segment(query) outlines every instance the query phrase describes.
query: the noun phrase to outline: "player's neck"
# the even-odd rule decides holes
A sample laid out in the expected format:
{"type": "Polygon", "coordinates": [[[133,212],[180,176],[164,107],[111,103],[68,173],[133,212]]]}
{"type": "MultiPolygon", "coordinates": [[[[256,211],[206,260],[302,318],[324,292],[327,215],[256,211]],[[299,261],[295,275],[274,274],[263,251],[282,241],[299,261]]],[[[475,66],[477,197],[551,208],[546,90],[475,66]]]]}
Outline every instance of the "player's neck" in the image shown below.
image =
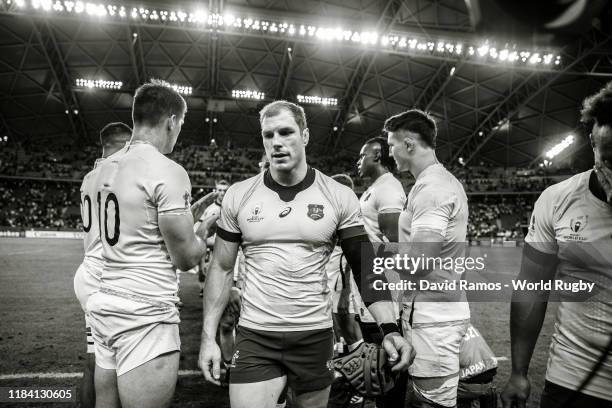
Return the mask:
{"type": "Polygon", "coordinates": [[[431,166],[439,163],[436,156],[433,150],[424,155],[420,158],[415,160],[411,165],[409,170],[416,180],[421,173],[427,168],[431,166]]]}
{"type": "Polygon", "coordinates": [[[371,184],[372,184],[382,176],[390,172],[385,168],[381,166],[374,169],[370,178],[371,180],[371,184]]]}
{"type": "Polygon", "coordinates": [[[155,129],[149,128],[141,128],[137,129],[135,128],[132,135],[131,143],[146,143],[151,145],[161,152],[166,142],[167,136],[163,134],[155,129]]]}
{"type": "Polygon", "coordinates": [[[301,182],[306,176],[308,168],[306,161],[304,161],[291,170],[286,172],[277,170],[271,167],[270,169],[271,175],[274,181],[283,186],[293,186],[301,182]]]}
{"type": "Polygon", "coordinates": [[[594,196],[605,203],[607,203],[606,195],[605,191],[602,186],[597,177],[596,173],[593,171],[590,176],[589,181],[589,189],[594,196]]]}

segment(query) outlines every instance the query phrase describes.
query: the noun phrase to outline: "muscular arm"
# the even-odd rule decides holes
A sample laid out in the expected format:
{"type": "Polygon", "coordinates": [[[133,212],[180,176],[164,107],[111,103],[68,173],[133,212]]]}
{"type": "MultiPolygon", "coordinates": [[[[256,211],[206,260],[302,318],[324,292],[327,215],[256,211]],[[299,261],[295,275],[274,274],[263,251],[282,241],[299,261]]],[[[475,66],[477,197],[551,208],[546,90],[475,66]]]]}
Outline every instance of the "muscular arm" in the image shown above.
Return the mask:
{"type": "Polygon", "coordinates": [[[398,223],[400,212],[392,212],[388,213],[378,213],[378,223],[381,231],[387,238],[390,242],[398,242],[398,223]]]}
{"type": "MultiPolygon", "coordinates": [[[[541,329],[547,308],[549,291],[533,292],[534,291],[524,293],[515,291],[512,298],[510,322],[512,361],[512,373],[526,376],[535,345],[541,329]]],[[[557,256],[538,251],[529,244],[525,243],[520,273],[517,279],[532,282],[538,282],[542,280],[549,280],[554,277],[558,261],[557,256]]]]}
{"type": "Polygon", "coordinates": [[[228,302],[230,291],[233,285],[233,271],[237,256],[239,243],[227,241],[217,235],[214,247],[212,259],[204,289],[203,318],[203,323],[202,342],[206,341],[215,342],[216,331],[222,314],[228,302]]]}
{"type": "Polygon", "coordinates": [[[365,271],[361,265],[373,265],[374,251],[371,243],[366,234],[360,234],[341,240],[341,246],[345,257],[351,268],[356,284],[362,295],[364,302],[376,320],[379,325],[387,323],[395,324],[395,312],[393,307],[391,295],[388,290],[373,290],[374,281],[379,280],[385,283],[387,282],[386,278],[384,274],[377,275],[373,273],[371,268],[365,271]]]}
{"type": "Polygon", "coordinates": [[[163,213],[159,214],[158,221],[159,228],[172,260],[173,264],[181,270],[188,270],[199,263],[205,251],[205,246],[201,240],[193,233],[193,218],[189,211],[184,213],[163,213]]]}

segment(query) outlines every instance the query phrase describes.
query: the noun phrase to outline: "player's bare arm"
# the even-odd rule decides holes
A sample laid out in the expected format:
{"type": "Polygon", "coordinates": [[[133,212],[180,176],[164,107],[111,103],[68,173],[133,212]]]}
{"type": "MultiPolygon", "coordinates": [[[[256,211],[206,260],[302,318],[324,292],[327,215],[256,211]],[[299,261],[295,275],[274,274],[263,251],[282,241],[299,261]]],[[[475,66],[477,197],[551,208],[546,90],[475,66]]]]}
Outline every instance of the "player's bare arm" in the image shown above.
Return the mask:
{"type": "MultiPolygon", "coordinates": [[[[530,385],[527,375],[529,365],[544,319],[547,307],[549,295],[548,291],[532,292],[525,294],[514,292],[512,300],[510,321],[511,337],[512,369],[511,376],[502,395],[503,406],[509,408],[513,406],[524,407],[529,396],[530,390],[530,385]]],[[[539,251],[529,244],[525,243],[520,271],[518,279],[534,282],[553,279],[556,271],[558,260],[556,254],[547,254],[539,251]]]]}
{"type": "Polygon", "coordinates": [[[216,199],[218,195],[216,192],[210,192],[201,198],[191,205],[191,212],[194,220],[199,220],[208,206],[210,206],[216,199]]]}
{"type": "Polygon", "coordinates": [[[392,212],[388,213],[378,213],[378,223],[381,231],[387,238],[390,242],[398,242],[398,223],[400,212],[392,212]]]}
{"type": "Polygon", "coordinates": [[[223,312],[228,303],[233,283],[233,271],[237,256],[239,243],[227,241],[217,235],[211,263],[204,290],[203,319],[203,327],[199,358],[199,365],[203,372],[206,380],[220,386],[220,374],[221,352],[215,340],[217,329],[223,312]]]}
{"type": "Polygon", "coordinates": [[[193,217],[189,211],[184,213],[176,213],[160,214],[158,222],[160,231],[163,237],[171,257],[174,265],[180,269],[187,270],[198,264],[204,254],[205,250],[202,240],[195,235],[193,231],[193,217]]]}
{"type": "MultiPolygon", "coordinates": [[[[373,291],[368,295],[364,296],[364,302],[380,327],[384,334],[383,346],[389,357],[389,361],[394,364],[392,371],[399,371],[407,368],[413,351],[411,345],[400,334],[395,318],[395,312],[390,293],[386,291],[373,291]]],[[[386,280],[385,275],[375,275],[369,271],[362,271],[362,259],[364,264],[371,264],[374,257],[374,250],[366,234],[359,234],[359,228],[363,231],[363,227],[351,227],[344,230],[338,231],[343,252],[353,272],[358,289],[372,287],[372,279],[386,280]]]]}

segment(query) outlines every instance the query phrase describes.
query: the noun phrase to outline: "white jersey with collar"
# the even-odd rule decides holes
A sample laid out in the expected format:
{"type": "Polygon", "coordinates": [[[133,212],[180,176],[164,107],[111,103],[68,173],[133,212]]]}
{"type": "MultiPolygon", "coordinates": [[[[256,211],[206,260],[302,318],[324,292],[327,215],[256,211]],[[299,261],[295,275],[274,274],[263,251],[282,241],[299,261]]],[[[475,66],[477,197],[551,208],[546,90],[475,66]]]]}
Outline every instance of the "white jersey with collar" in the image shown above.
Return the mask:
{"type": "MultiPolygon", "coordinates": [[[[541,252],[557,255],[559,262],[555,279],[570,283],[586,282],[595,284],[594,293],[563,291],[559,293],[561,301],[557,313],[557,318],[550,348],[546,378],[553,383],[571,389],[577,389],[583,380],[590,372],[610,339],[612,329],[612,207],[594,196],[589,188],[590,177],[593,173],[589,170],[550,187],[543,192],[535,204],[526,241],[530,245],[541,252]]],[[[612,357],[610,353],[602,367],[582,392],[588,395],[612,401],[612,357]]]]}
{"type": "MultiPolygon", "coordinates": [[[[443,238],[441,252],[439,256],[443,259],[449,257],[454,259],[465,256],[465,249],[468,215],[468,206],[467,197],[461,183],[439,163],[428,166],[419,174],[410,192],[405,207],[399,217],[399,242],[406,244],[414,241],[414,233],[418,231],[430,231],[440,234],[443,238]]],[[[452,291],[434,290],[421,291],[417,290],[404,294],[404,314],[412,317],[414,323],[440,323],[470,319],[469,305],[464,292],[456,290],[452,291]],[[439,302],[435,301],[419,301],[419,298],[424,299],[432,296],[448,300],[439,302]]],[[[436,268],[423,278],[431,282],[440,282],[458,280],[460,276],[454,271],[441,268],[436,268]]]]}
{"type": "Polygon", "coordinates": [[[217,233],[223,239],[241,243],[245,259],[245,276],[243,286],[240,325],[257,330],[284,331],[296,331],[331,328],[332,299],[325,268],[337,237],[344,238],[364,234],[357,197],[352,190],[314,169],[309,168],[305,179],[295,187],[283,187],[274,182],[269,171],[235,184],[229,188],[224,198],[217,233]]]}
{"type": "Polygon", "coordinates": [[[162,154],[151,143],[133,142],[121,151],[104,161],[100,168],[96,181],[96,186],[99,197],[98,205],[101,216],[100,222],[104,261],[101,288],[108,290],[113,290],[172,303],[177,303],[178,283],[176,273],[158,225],[158,218],[167,214],[183,214],[190,211],[191,185],[186,171],[179,165],[162,154]]]}

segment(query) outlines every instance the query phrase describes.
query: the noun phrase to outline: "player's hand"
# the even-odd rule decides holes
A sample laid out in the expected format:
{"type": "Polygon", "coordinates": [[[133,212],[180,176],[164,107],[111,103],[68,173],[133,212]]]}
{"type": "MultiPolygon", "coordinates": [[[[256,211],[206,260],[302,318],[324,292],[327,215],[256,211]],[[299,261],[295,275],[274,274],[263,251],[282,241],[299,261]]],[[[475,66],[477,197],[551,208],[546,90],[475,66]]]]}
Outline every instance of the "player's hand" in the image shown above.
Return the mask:
{"type": "Polygon", "coordinates": [[[407,369],[414,358],[415,352],[411,344],[398,332],[388,333],[384,338],[382,344],[388,356],[388,361],[392,366],[392,372],[398,372],[407,369]]]}
{"type": "Polygon", "coordinates": [[[530,392],[530,383],[527,377],[523,375],[513,373],[507,383],[506,386],[501,394],[502,406],[504,408],[525,408],[527,399],[528,399],[530,392]]]}
{"type": "Polygon", "coordinates": [[[211,192],[201,198],[191,205],[191,211],[193,216],[194,222],[198,221],[202,215],[205,209],[214,202],[217,197],[218,193],[215,192],[211,192]]]}
{"type": "Polygon", "coordinates": [[[338,314],[345,314],[343,315],[349,314],[350,304],[350,295],[351,291],[347,288],[348,289],[342,289],[340,293],[340,296],[338,302],[338,314]]]}
{"type": "Polygon", "coordinates": [[[220,374],[221,352],[219,347],[215,341],[203,340],[200,348],[198,364],[203,373],[206,380],[216,385],[220,386],[220,374]]]}
{"type": "Polygon", "coordinates": [[[232,287],[230,291],[229,299],[228,304],[229,311],[235,316],[237,316],[240,314],[241,302],[241,291],[240,289],[236,287],[232,287]]]}
{"type": "Polygon", "coordinates": [[[606,195],[606,200],[608,204],[612,205],[612,164],[609,163],[609,161],[604,161],[604,163],[600,162],[596,162],[594,168],[595,172],[600,183],[606,195]]]}

